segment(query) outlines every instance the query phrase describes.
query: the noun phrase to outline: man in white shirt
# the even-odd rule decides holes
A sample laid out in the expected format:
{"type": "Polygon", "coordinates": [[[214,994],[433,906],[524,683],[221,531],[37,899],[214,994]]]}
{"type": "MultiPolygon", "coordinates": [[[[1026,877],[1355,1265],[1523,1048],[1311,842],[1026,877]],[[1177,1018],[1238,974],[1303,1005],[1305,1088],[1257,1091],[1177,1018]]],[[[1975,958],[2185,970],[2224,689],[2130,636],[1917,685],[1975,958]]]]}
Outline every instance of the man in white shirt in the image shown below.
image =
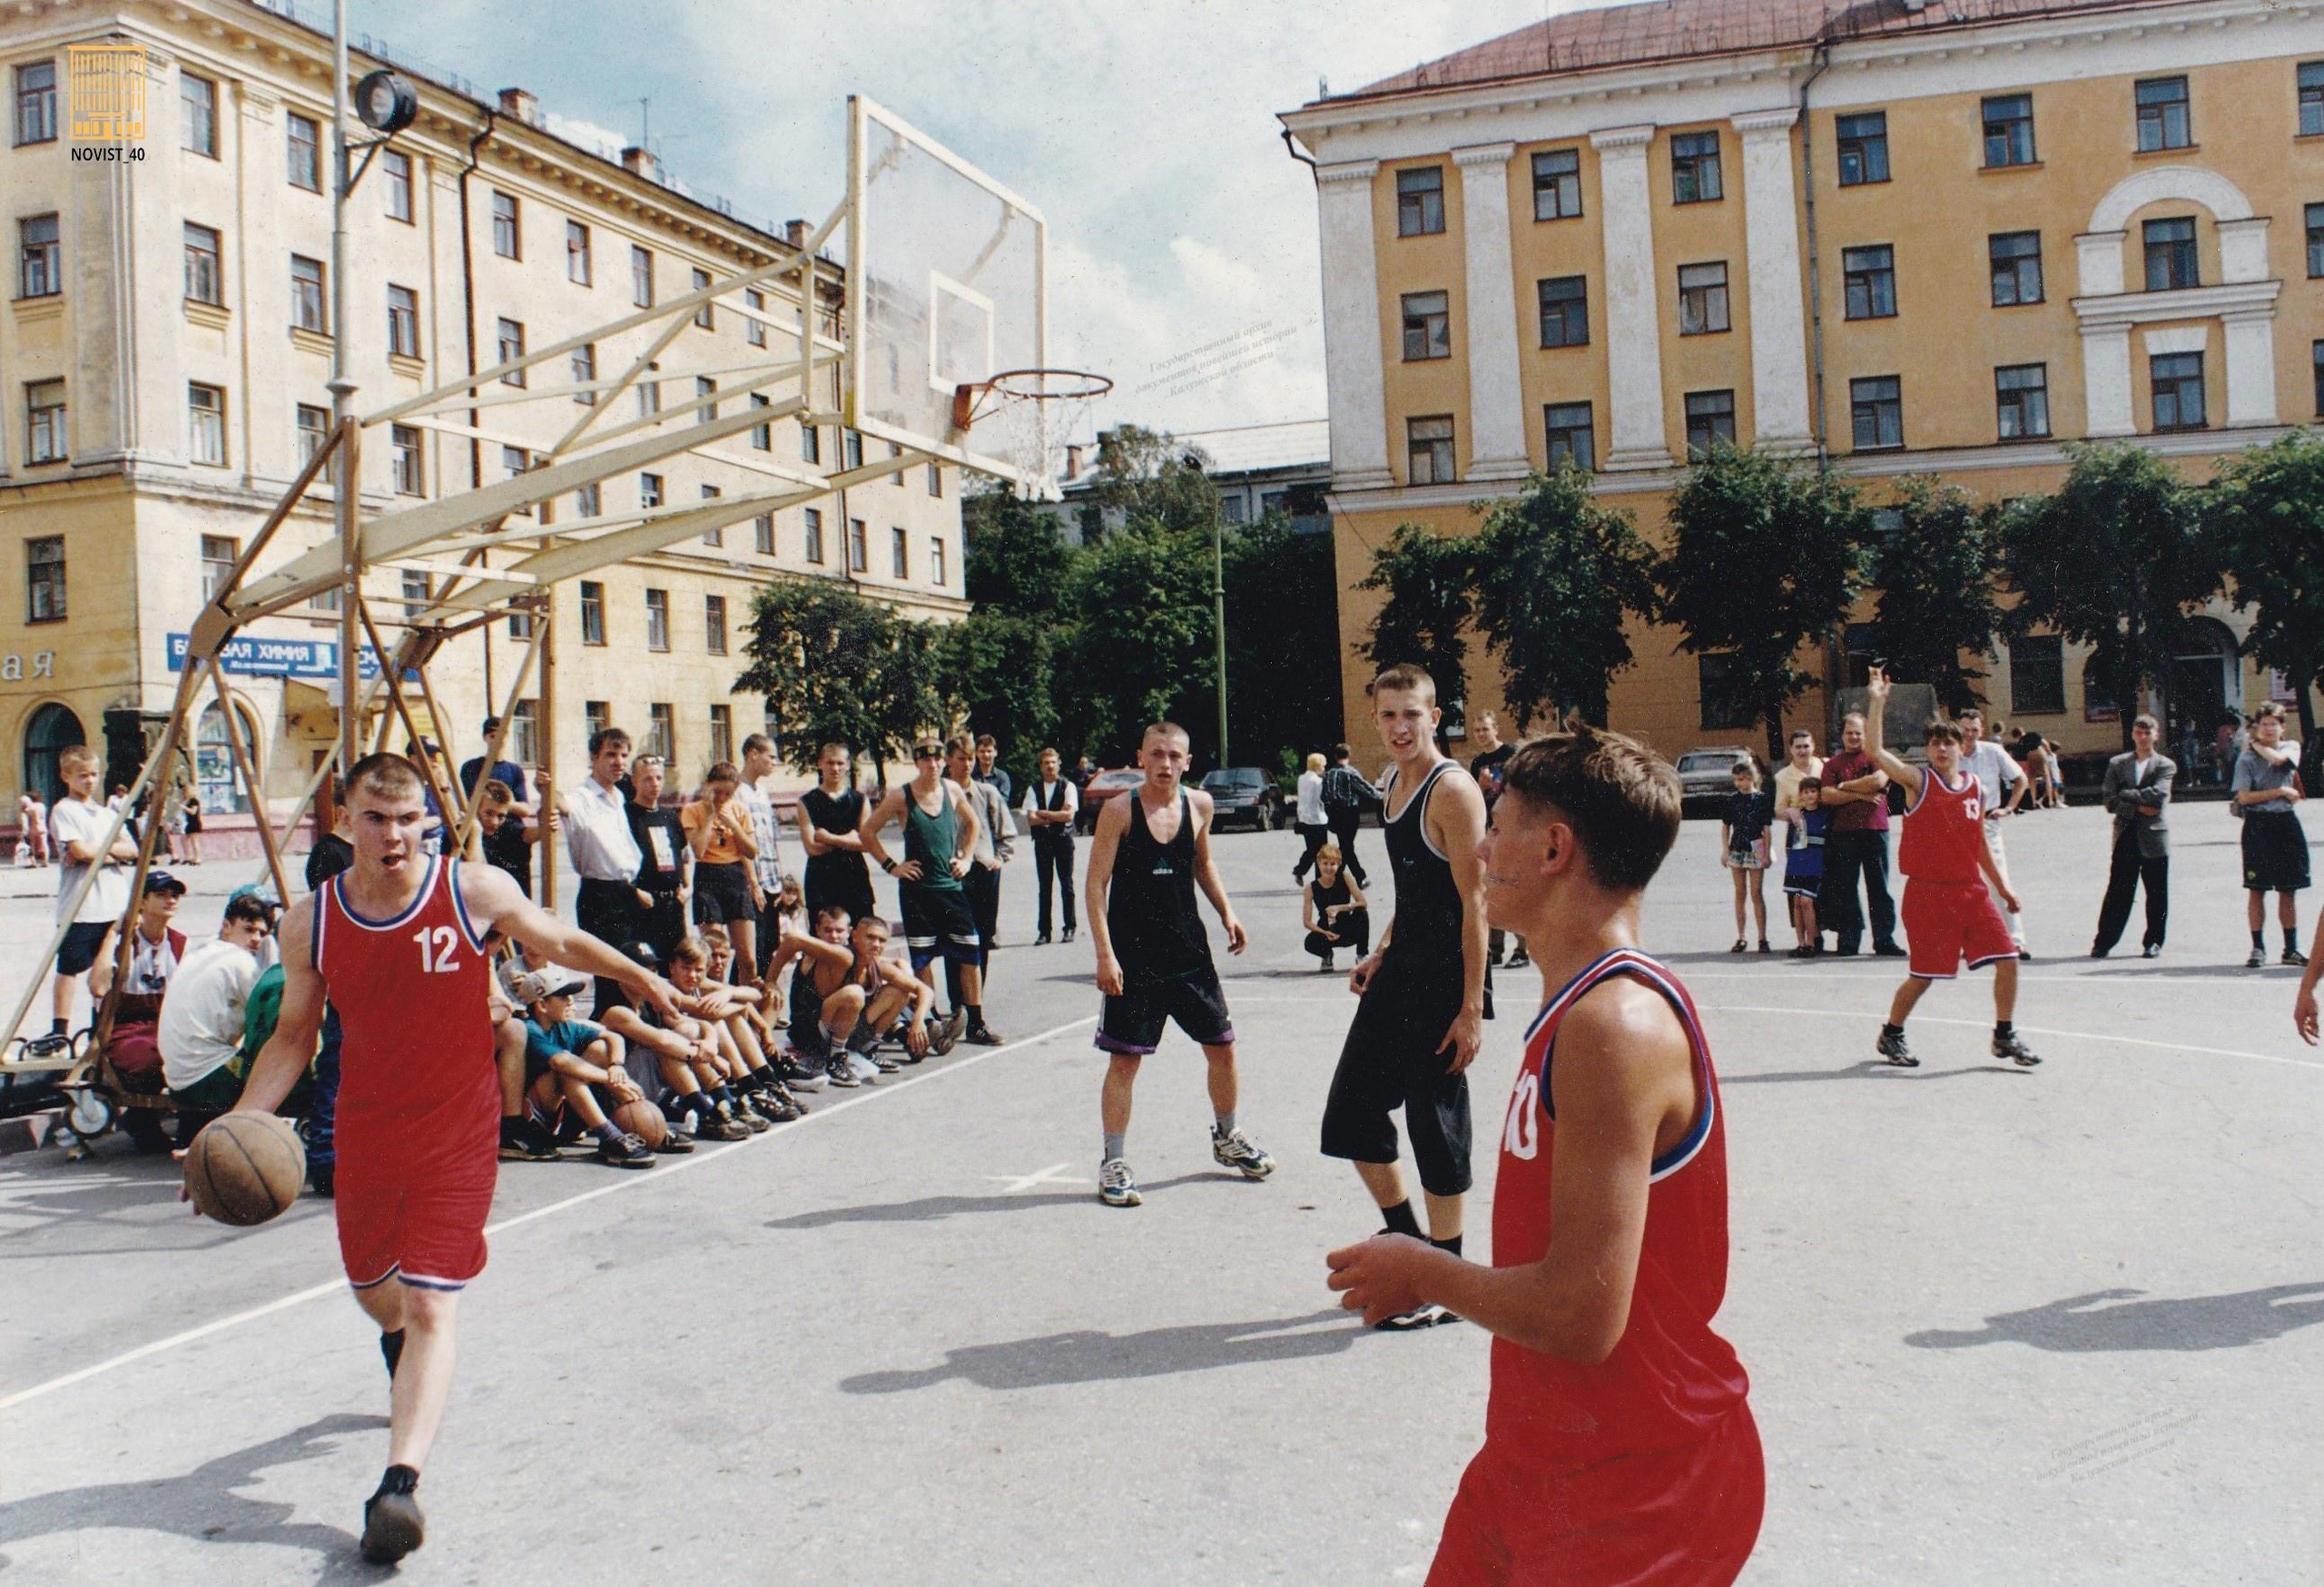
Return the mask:
{"type": "Polygon", "coordinates": [[[34,1045],[48,1050],[63,1048],[74,1010],[76,982],[102,958],[111,932],[128,907],[128,878],[121,867],[135,862],[138,848],[124,822],[107,844],[106,833],[113,829],[115,813],[94,800],[100,775],[97,755],[85,744],[62,750],[58,767],[68,792],[51,810],[49,823],[61,869],[56,920],[70,922],[55,960],[53,991],[53,1021],[49,1037],[34,1045]],[[94,867],[95,874],[85,897],[71,909],[76,890],[94,867]]]}
{"type": "Polygon", "coordinates": [[[176,970],[162,1002],[157,1035],[165,1086],[181,1108],[202,1113],[223,1113],[240,1099],[245,1075],[238,1056],[245,1031],[250,994],[261,972],[258,950],[269,932],[269,912],[261,899],[239,894],[228,902],[218,938],[192,951],[176,970]]]}
{"type": "MultiPolygon", "coordinates": [[[[576,922],[581,931],[619,949],[637,939],[645,908],[652,902],[635,886],[643,857],[628,818],[626,796],[618,785],[628,769],[633,746],[627,733],[610,725],[591,734],[589,775],[564,794],[560,808],[571,861],[579,882],[576,901],[576,922]]],[[[600,977],[593,1007],[610,1007],[622,1000],[618,986],[600,977]]]]}
{"type": "Polygon", "coordinates": [[[1051,889],[1054,882],[1062,899],[1063,941],[1073,941],[1077,929],[1073,873],[1075,824],[1079,806],[1078,792],[1071,782],[1061,774],[1061,755],[1052,747],[1038,754],[1036,777],[1029,784],[1021,805],[1034,850],[1039,899],[1037,945],[1047,945],[1052,941],[1051,889]]]}
{"type": "Polygon", "coordinates": [[[1775,772],[1773,778],[1775,798],[1774,808],[1779,818],[1786,811],[1796,811],[1799,806],[1798,790],[1803,781],[1812,781],[1820,778],[1823,762],[1814,752],[1814,736],[1808,729],[1797,728],[1788,734],[1787,764],[1775,772]]]}
{"type": "MultiPolygon", "coordinates": [[[[2004,818],[2015,814],[2030,787],[2019,764],[1997,744],[1983,739],[1984,724],[1981,708],[1972,705],[1955,716],[1963,736],[1962,766],[1976,777],[1979,783],[1986,843],[2003,882],[2012,885],[2004,835],[2004,818]]],[[[2025,942],[2021,912],[2008,904],[1996,893],[2021,960],[2031,960],[2025,942]]]]}
{"type": "Polygon", "coordinates": [[[757,852],[752,862],[759,914],[754,941],[758,963],[750,969],[763,980],[781,934],[778,903],[784,880],[777,846],[781,830],[772,797],[758,785],[776,772],[779,759],[773,741],[765,734],[752,734],[743,742],[737,799],[743,804],[753,825],[757,852]]]}

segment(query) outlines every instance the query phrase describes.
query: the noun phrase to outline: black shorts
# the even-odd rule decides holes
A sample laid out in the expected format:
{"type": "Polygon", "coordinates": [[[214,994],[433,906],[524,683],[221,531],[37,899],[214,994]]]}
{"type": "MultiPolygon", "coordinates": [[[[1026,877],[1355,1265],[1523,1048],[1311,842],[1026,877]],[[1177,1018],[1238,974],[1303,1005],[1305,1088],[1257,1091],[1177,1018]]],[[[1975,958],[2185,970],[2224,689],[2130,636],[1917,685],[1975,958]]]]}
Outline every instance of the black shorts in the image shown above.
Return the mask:
{"type": "Polygon", "coordinates": [[[852,922],[877,912],[866,861],[861,854],[836,853],[810,857],[803,872],[803,892],[809,930],[816,914],[827,905],[846,908],[852,922]]]}
{"type": "Polygon", "coordinates": [[[833,1054],[830,1031],[823,1026],[819,1005],[814,1014],[796,1014],[786,1028],[786,1034],[794,1051],[803,1057],[818,1060],[826,1060],[833,1054]]]}
{"type": "Polygon", "coordinates": [[[901,881],[898,889],[902,922],[911,962],[916,970],[939,956],[971,967],[981,962],[981,941],[965,892],[960,889],[931,889],[919,883],[901,881]]]}
{"type": "Polygon", "coordinates": [[[1175,1020],[1183,1032],[1201,1046],[1229,1046],[1235,1041],[1230,1015],[1214,968],[1150,981],[1126,980],[1122,995],[1104,997],[1095,1044],[1100,1050],[1140,1057],[1156,1051],[1167,1020],[1175,1020]]]}
{"type": "Polygon", "coordinates": [[[2309,853],[2304,830],[2298,816],[2247,814],[2244,819],[2240,844],[2246,891],[2290,892],[2306,889],[2310,882],[2309,853]]]}
{"type": "Polygon", "coordinates": [[[694,923],[754,923],[758,912],[752,900],[748,865],[737,862],[699,862],[695,865],[692,910],[694,923]]]}
{"type": "Polygon", "coordinates": [[[95,961],[108,932],[113,929],[113,922],[77,922],[69,926],[55,959],[55,972],[65,977],[78,976],[87,971],[95,961]]]}
{"type": "Polygon", "coordinates": [[[1462,1007],[1462,981],[1460,962],[1417,965],[1391,957],[1382,964],[1363,998],[1348,1031],[1324,1111],[1321,1148],[1324,1155],[1365,1163],[1394,1163],[1400,1155],[1393,1112],[1402,1107],[1421,1183],[1428,1193],[1439,1196],[1462,1195],[1471,1188],[1471,1111],[1466,1075],[1447,1072],[1452,1054],[1439,1050],[1462,1007]]]}

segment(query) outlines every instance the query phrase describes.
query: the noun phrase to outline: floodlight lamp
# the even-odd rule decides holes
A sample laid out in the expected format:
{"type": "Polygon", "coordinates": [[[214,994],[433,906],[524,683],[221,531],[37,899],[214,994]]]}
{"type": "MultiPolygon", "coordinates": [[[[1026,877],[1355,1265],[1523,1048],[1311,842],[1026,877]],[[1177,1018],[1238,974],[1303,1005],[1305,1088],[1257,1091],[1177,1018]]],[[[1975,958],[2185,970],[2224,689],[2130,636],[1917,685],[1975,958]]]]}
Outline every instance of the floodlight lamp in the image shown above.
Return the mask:
{"type": "Polygon", "coordinates": [[[416,120],[419,105],[416,91],[408,80],[389,70],[380,68],[364,76],[354,88],[353,103],[360,119],[370,130],[389,136],[409,127],[416,120]]]}

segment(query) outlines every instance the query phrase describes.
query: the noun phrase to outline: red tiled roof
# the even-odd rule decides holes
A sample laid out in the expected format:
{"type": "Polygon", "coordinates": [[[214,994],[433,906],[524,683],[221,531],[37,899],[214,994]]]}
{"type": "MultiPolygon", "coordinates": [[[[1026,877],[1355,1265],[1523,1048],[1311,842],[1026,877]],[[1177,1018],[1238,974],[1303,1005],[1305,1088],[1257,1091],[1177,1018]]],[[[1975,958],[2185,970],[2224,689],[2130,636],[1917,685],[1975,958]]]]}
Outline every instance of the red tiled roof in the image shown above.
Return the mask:
{"type": "Polygon", "coordinates": [[[2187,3],[2183,0],[1930,0],[1915,6],[1897,0],[1648,0],[1564,13],[1374,83],[1332,101],[1393,95],[1615,66],[1803,46],[1823,36],[1839,39],[1916,33],[2081,11],[2147,8],[2187,3]]]}

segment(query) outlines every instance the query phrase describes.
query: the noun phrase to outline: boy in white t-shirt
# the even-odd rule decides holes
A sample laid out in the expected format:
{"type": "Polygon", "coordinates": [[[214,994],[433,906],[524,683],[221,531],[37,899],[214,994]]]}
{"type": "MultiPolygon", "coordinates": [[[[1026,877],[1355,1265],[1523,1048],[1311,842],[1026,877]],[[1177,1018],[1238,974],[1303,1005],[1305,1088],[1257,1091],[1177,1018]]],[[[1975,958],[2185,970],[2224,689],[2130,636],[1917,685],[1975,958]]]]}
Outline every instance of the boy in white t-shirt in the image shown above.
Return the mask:
{"type": "Polygon", "coordinates": [[[138,849],[124,823],[109,845],[104,841],[114,813],[94,799],[100,777],[96,755],[87,745],[74,745],[60,752],[59,771],[68,791],[50,810],[49,826],[61,868],[56,919],[71,922],[57,954],[53,989],[53,1019],[50,1035],[32,1045],[52,1051],[64,1046],[74,1006],[75,984],[103,955],[112,931],[128,907],[128,877],[120,867],[135,862],[138,849]],[[98,872],[80,906],[67,914],[74,892],[94,864],[98,872]]]}
{"type": "Polygon", "coordinates": [[[203,1115],[230,1111],[241,1098],[247,1067],[240,1056],[247,1026],[249,997],[261,972],[258,949],[271,932],[264,902],[252,896],[236,895],[226,905],[218,937],[193,949],[177,967],[163,1000],[157,1033],[165,1087],[182,1109],[203,1115]]]}

